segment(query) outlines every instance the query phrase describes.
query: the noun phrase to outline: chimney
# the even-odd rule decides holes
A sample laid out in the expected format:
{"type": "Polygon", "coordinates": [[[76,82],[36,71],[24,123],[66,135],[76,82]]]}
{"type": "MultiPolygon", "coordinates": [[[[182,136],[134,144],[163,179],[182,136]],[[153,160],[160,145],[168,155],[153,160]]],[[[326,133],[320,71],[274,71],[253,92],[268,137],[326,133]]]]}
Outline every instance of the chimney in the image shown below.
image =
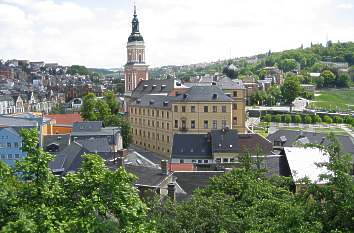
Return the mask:
{"type": "Polygon", "coordinates": [[[124,157],[117,157],[116,160],[116,162],[118,166],[118,168],[123,167],[124,169],[124,157]]]}
{"type": "Polygon", "coordinates": [[[172,200],[170,201],[175,201],[175,184],[173,183],[169,183],[168,186],[167,191],[168,189],[168,195],[167,193],[168,197],[172,200]]]}
{"type": "Polygon", "coordinates": [[[161,173],[164,175],[168,175],[169,173],[168,165],[168,161],[166,160],[161,160],[161,173]]]}

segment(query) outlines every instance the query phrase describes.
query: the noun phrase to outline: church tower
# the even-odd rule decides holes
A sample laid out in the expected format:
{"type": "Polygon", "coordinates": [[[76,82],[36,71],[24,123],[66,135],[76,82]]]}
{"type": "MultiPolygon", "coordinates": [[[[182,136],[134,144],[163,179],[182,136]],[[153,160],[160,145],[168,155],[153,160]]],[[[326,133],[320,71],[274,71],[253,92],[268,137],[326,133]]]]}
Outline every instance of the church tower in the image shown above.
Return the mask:
{"type": "Polygon", "coordinates": [[[137,16],[136,10],[136,6],[134,6],[134,16],[132,22],[132,31],[128,39],[127,48],[127,62],[124,68],[125,82],[125,92],[130,93],[137,87],[138,83],[142,80],[148,80],[148,65],[145,64],[145,47],[143,38],[139,31],[139,22],[137,16]]]}

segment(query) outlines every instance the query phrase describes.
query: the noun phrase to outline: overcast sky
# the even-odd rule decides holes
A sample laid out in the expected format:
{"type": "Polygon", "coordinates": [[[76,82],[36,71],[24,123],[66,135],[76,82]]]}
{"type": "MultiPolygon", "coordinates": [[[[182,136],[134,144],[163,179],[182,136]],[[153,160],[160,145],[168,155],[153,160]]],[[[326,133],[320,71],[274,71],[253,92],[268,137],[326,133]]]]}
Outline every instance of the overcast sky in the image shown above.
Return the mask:
{"type": "MultiPolygon", "coordinates": [[[[140,29],[146,44],[146,62],[152,66],[189,64],[263,53],[269,50],[276,51],[299,47],[303,44],[308,47],[310,43],[325,43],[327,35],[331,41],[354,41],[354,0],[165,0],[136,0],[140,29]]],[[[0,0],[0,59],[18,59],[41,60],[48,62],[57,62],[64,65],[81,64],[90,67],[115,68],[124,66],[126,60],[126,43],[131,30],[131,24],[134,2],[131,0],[0,0]]]]}

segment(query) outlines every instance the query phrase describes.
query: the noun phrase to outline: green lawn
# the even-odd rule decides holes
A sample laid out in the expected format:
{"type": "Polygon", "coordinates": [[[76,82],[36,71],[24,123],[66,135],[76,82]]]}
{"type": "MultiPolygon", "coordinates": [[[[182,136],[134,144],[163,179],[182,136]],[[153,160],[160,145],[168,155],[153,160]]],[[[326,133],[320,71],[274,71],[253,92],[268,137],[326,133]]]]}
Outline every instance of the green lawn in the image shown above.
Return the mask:
{"type": "MultiPolygon", "coordinates": [[[[327,133],[329,134],[331,132],[335,135],[341,136],[340,135],[344,136],[348,136],[349,134],[344,130],[340,128],[330,127],[332,128],[315,128],[315,132],[318,133],[327,133]]],[[[302,130],[303,131],[308,131],[312,132],[314,131],[307,128],[291,127],[283,127],[280,129],[294,130],[298,130],[298,131],[302,130]]]]}
{"type": "Polygon", "coordinates": [[[326,90],[316,91],[316,95],[319,94],[319,96],[315,96],[314,102],[312,102],[310,106],[315,109],[336,110],[347,110],[348,108],[352,111],[354,111],[354,90],[350,90],[346,89],[347,90],[326,90]]]}

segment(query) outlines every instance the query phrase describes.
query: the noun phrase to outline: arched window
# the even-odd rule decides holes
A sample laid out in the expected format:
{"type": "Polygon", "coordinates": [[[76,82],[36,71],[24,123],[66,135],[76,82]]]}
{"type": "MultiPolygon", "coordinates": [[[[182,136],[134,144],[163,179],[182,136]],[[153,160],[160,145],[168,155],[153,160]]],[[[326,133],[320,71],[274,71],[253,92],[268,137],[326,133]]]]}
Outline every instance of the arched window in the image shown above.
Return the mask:
{"type": "Polygon", "coordinates": [[[139,63],[143,62],[142,61],[142,56],[143,55],[139,54],[139,58],[137,59],[139,59],[139,63]]]}

